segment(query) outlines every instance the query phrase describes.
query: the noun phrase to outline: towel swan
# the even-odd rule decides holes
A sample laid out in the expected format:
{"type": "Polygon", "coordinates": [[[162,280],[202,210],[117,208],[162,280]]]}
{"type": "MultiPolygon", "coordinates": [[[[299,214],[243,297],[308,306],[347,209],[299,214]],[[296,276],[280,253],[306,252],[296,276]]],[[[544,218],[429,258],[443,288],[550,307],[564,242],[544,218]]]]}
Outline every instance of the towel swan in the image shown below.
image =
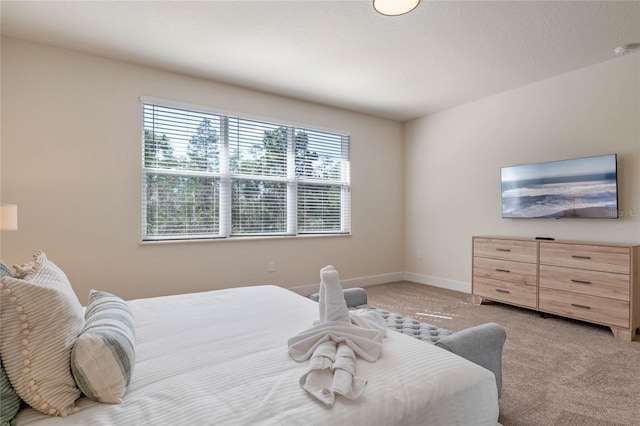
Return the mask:
{"type": "Polygon", "coordinates": [[[364,391],[367,381],[356,376],[356,355],[370,362],[375,362],[382,353],[382,340],[386,333],[386,325],[383,318],[374,312],[349,312],[343,295],[338,272],[330,265],[321,269],[320,274],[319,321],[315,322],[313,327],[289,339],[288,343],[290,357],[299,362],[310,359],[308,371],[299,379],[300,385],[311,395],[329,407],[334,405],[336,393],[350,399],[357,399],[364,391]]]}

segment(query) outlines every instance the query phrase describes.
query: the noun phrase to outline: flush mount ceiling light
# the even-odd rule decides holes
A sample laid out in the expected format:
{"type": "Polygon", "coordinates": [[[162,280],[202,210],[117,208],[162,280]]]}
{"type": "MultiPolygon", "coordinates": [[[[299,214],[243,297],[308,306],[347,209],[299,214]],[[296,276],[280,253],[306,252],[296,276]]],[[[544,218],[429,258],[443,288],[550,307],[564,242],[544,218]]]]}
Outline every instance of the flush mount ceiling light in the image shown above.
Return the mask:
{"type": "Polygon", "coordinates": [[[626,44],[616,47],[614,50],[615,55],[620,56],[626,55],[635,49],[640,48],[640,43],[629,43],[631,44],[626,44]]]}
{"type": "Polygon", "coordinates": [[[410,12],[416,8],[419,4],[421,0],[373,0],[373,6],[376,11],[381,14],[387,16],[397,16],[405,14],[410,12]]]}

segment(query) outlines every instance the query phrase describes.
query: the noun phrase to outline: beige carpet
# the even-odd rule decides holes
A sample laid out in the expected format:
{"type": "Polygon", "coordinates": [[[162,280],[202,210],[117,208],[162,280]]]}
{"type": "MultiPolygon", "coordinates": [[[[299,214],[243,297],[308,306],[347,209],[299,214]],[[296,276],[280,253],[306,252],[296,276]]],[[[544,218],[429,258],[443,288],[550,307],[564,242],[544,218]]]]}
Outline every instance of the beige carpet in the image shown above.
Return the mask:
{"type": "Polygon", "coordinates": [[[487,322],[498,322],[508,331],[503,353],[503,390],[500,402],[500,421],[504,426],[523,425],[601,426],[624,425],[640,425],[640,342],[622,342],[615,339],[609,328],[563,318],[550,316],[543,318],[540,313],[507,305],[489,302],[479,306],[472,305],[470,295],[415,283],[399,282],[366,288],[370,304],[454,331],[487,322]]]}

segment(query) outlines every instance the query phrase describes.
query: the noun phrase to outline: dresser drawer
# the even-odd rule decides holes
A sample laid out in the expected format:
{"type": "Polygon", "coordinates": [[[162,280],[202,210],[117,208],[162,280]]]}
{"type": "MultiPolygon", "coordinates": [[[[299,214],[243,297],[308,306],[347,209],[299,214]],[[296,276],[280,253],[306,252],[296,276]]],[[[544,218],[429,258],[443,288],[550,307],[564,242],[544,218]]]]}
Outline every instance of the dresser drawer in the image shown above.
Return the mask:
{"type": "Polygon", "coordinates": [[[532,285],[536,286],[537,278],[537,265],[529,263],[516,262],[505,260],[476,257],[473,260],[473,275],[476,277],[481,277],[532,285]]]}
{"type": "Polygon", "coordinates": [[[540,263],[542,264],[607,272],[623,274],[630,274],[630,250],[624,247],[606,246],[598,246],[554,243],[540,243],[540,263]]]}
{"type": "Polygon", "coordinates": [[[492,279],[479,277],[474,277],[473,284],[473,294],[478,296],[497,301],[533,308],[537,308],[537,287],[534,285],[527,285],[492,279]]]}
{"type": "Polygon", "coordinates": [[[529,241],[509,240],[485,238],[474,238],[473,245],[473,256],[514,261],[532,263],[537,263],[538,244],[534,241],[529,241]]]}
{"type": "Polygon", "coordinates": [[[629,328],[629,302],[605,298],[545,288],[540,288],[539,293],[539,309],[548,312],[583,320],[624,328],[629,328]]]}
{"type": "Polygon", "coordinates": [[[555,266],[541,265],[539,273],[539,283],[540,287],[567,291],[625,301],[629,301],[630,292],[628,275],[560,267],[555,266]]]}

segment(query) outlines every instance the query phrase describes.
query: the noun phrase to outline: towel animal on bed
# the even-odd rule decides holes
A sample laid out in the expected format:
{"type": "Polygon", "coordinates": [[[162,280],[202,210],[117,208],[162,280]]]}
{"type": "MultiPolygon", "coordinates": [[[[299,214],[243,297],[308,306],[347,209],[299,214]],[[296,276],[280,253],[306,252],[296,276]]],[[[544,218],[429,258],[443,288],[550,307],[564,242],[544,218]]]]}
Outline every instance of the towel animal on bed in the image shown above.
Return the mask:
{"type": "Polygon", "coordinates": [[[345,302],[338,273],[332,265],[321,268],[320,274],[321,278],[319,298],[319,321],[314,322],[313,327],[289,339],[289,354],[294,360],[301,362],[310,359],[308,371],[300,378],[300,385],[311,395],[329,407],[334,405],[336,393],[350,399],[357,399],[362,393],[367,383],[365,379],[356,376],[356,355],[370,362],[375,362],[381,354],[383,338],[386,334],[386,323],[380,315],[371,311],[349,311],[345,302]]]}

